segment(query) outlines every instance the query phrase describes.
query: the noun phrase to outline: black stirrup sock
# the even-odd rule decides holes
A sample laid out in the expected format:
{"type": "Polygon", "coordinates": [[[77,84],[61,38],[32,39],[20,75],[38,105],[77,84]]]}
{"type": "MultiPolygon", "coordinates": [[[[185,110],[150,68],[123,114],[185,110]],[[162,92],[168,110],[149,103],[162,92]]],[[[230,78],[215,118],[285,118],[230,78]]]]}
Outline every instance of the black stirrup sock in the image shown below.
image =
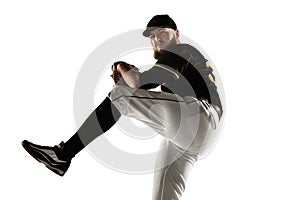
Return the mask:
{"type": "Polygon", "coordinates": [[[64,144],[63,151],[63,156],[67,159],[72,158],[86,146],[96,138],[101,135],[112,127],[120,118],[121,114],[108,97],[106,97],[102,103],[94,110],[84,122],[75,134],[64,144]]]}

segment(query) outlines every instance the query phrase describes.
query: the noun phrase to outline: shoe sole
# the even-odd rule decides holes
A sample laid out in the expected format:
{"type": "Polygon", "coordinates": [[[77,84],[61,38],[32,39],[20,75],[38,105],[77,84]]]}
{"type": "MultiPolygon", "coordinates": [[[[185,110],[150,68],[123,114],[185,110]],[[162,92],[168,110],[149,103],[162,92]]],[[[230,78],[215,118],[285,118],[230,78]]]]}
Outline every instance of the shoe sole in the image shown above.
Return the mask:
{"type": "Polygon", "coordinates": [[[31,143],[25,140],[25,141],[22,142],[22,145],[23,147],[34,159],[43,164],[49,169],[53,172],[60,176],[62,176],[66,173],[65,172],[56,168],[55,168],[48,163],[43,160],[46,159],[48,160],[45,156],[37,151],[33,150],[30,146],[31,143]]]}

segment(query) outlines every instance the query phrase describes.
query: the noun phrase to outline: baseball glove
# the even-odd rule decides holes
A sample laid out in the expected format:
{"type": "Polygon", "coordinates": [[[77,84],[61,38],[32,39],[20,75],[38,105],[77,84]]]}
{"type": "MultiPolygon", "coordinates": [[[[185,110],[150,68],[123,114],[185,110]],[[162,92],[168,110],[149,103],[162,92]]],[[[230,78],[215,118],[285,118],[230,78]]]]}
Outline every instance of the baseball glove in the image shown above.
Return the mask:
{"type": "Polygon", "coordinates": [[[118,64],[122,64],[126,69],[127,71],[132,70],[139,71],[139,69],[133,65],[127,63],[123,61],[118,61],[113,64],[111,70],[112,68],[112,74],[111,76],[116,86],[117,85],[126,85],[128,86],[126,82],[124,80],[121,73],[117,70],[117,66],[118,64]]]}

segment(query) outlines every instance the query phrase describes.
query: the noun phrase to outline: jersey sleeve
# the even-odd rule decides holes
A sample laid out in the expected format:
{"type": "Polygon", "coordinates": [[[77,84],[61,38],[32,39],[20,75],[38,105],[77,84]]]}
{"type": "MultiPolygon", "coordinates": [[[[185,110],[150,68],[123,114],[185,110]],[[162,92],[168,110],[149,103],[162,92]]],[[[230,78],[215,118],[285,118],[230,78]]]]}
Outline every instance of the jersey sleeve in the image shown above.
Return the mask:
{"type": "Polygon", "coordinates": [[[158,79],[161,79],[160,74],[159,75],[158,70],[153,67],[149,70],[141,73],[139,78],[140,80],[140,87],[138,88],[145,89],[151,89],[156,87],[160,85],[161,80],[158,79]]]}
{"type": "Polygon", "coordinates": [[[175,69],[170,66],[174,66],[169,62],[169,63],[164,60],[158,60],[151,69],[140,74],[140,88],[145,89],[149,89],[154,88],[160,85],[179,79],[179,74],[175,69]]]}
{"type": "Polygon", "coordinates": [[[166,53],[157,61],[156,65],[158,65],[166,67],[173,72],[178,74],[178,73],[182,74],[188,64],[189,56],[187,55],[183,55],[183,52],[179,52],[179,50],[174,48],[170,48],[168,52],[166,53]]]}

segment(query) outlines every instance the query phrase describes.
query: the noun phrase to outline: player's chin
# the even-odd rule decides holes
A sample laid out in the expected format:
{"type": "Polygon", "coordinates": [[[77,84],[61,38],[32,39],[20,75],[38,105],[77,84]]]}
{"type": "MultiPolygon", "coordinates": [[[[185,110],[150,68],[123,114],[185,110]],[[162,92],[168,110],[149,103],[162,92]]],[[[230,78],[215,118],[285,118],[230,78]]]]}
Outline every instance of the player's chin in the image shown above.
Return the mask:
{"type": "Polygon", "coordinates": [[[157,60],[162,56],[164,51],[163,50],[157,51],[155,50],[153,55],[154,59],[158,59],[157,60]]]}

